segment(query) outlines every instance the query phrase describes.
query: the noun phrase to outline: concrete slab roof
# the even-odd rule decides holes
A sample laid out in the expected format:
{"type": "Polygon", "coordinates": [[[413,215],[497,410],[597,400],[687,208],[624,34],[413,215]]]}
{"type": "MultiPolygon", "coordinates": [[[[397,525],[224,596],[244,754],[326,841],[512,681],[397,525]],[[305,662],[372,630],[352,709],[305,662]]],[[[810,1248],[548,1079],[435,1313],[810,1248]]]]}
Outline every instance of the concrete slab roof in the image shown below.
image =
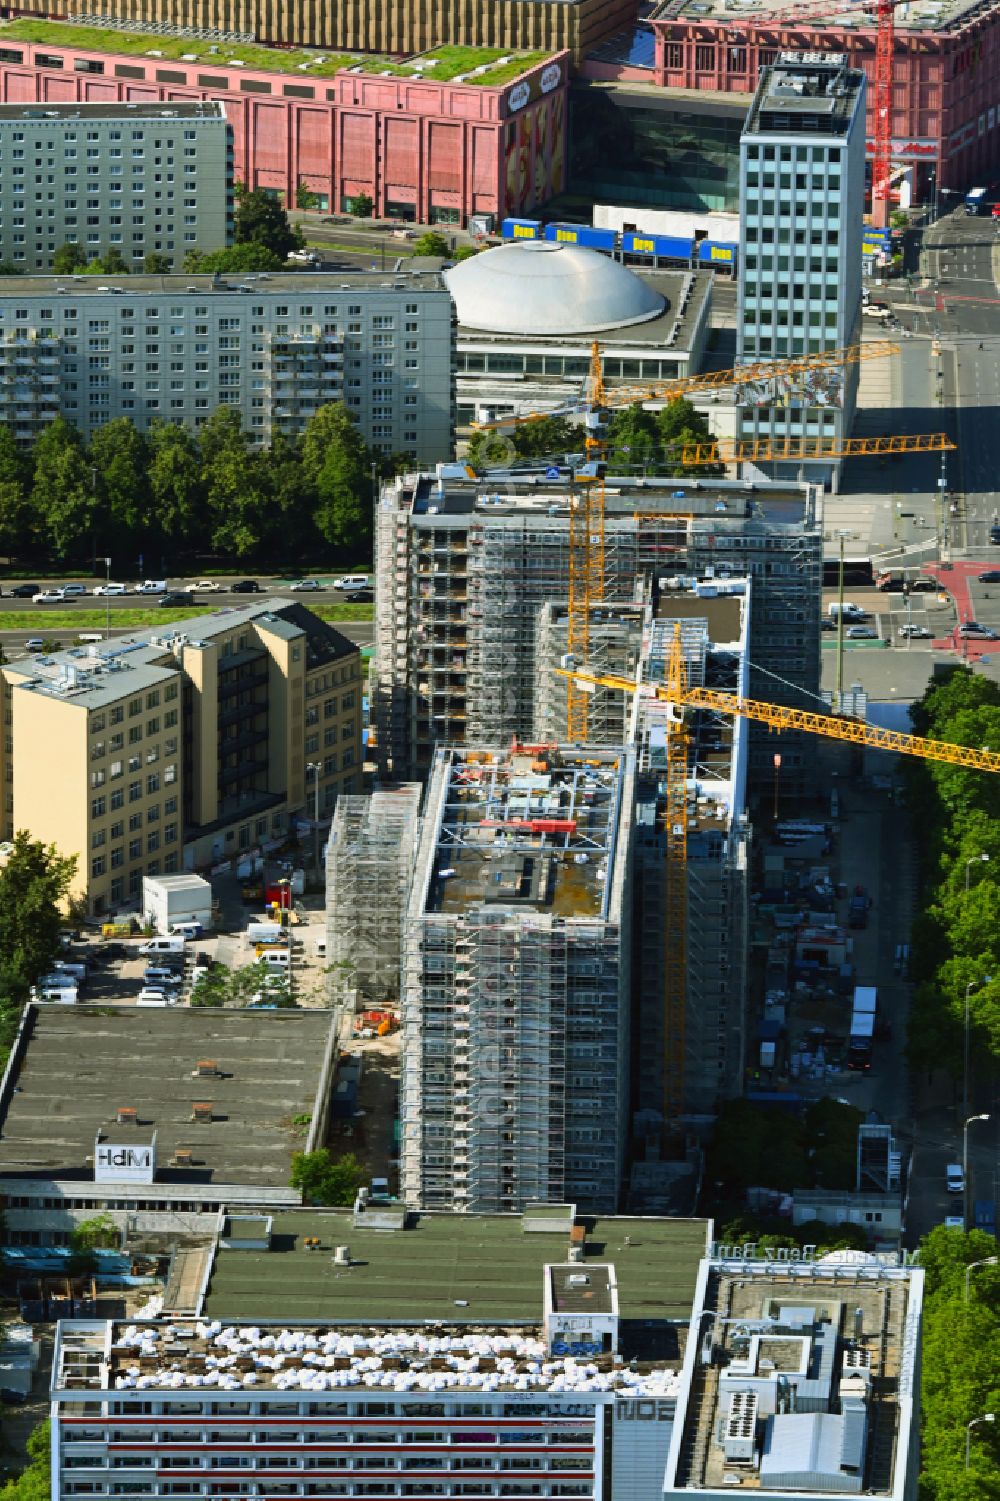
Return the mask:
{"type": "Polygon", "coordinates": [[[98,1129],[111,1141],[147,1141],[157,1134],[158,1181],[195,1185],[201,1183],[288,1187],[291,1154],[303,1147],[303,1137],[292,1130],[292,1117],[313,1114],[322,1077],[331,1023],[330,1013],[319,1011],[248,1012],[199,1009],[119,1009],[53,1006],[34,1007],[33,1025],[0,1126],[0,1178],[92,1179],[91,1157],[98,1129]],[[178,1147],[193,1150],[192,1167],[167,1168],[178,1147]],[[205,1123],[192,1121],[194,1101],[213,1104],[213,1119],[205,1123]],[[136,1125],[117,1126],[117,1111],[124,1106],[137,1110],[136,1125]],[[198,1076],[197,1065],[210,1058],[220,1070],[216,1076],[198,1076]]]}
{"type": "MultiPolygon", "coordinates": [[[[542,1310],[544,1265],[565,1261],[570,1240],[566,1233],[523,1230],[521,1215],[410,1215],[406,1229],[386,1232],[355,1227],[352,1212],[305,1210],[275,1215],[270,1252],[220,1250],[216,1259],[204,1313],[210,1319],[237,1320],[261,1316],[290,1321],[472,1320],[476,1322],[539,1321],[542,1310]],[[341,1244],[350,1247],[351,1267],[335,1266],[332,1254],[341,1244]],[[305,1236],[319,1236],[320,1250],[305,1250],[305,1236]]],[[[587,1217],[586,1257],[615,1264],[621,1317],[625,1320],[682,1320],[689,1317],[699,1261],[706,1253],[708,1221],[587,1217]]]]}

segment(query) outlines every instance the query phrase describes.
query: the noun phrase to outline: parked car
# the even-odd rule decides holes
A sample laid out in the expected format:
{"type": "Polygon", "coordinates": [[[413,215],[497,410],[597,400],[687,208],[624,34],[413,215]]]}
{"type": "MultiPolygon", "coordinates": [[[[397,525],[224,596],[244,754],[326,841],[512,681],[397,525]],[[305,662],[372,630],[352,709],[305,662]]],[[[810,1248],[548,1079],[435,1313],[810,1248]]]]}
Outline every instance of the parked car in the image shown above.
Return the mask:
{"type": "Polygon", "coordinates": [[[856,640],[875,640],[879,639],[878,630],[871,626],[861,625],[852,625],[847,630],[845,634],[847,639],[856,640]]]}
{"type": "Polygon", "coordinates": [[[372,588],[372,578],[368,575],[347,575],[335,580],[334,587],[338,590],[349,591],[361,588],[372,588]]]}
{"type": "Polygon", "coordinates": [[[930,577],[923,576],[915,578],[909,582],[909,591],[918,593],[925,592],[929,593],[938,591],[940,586],[936,580],[930,577]]]}
{"type": "Polygon", "coordinates": [[[986,583],[996,583],[1000,582],[1000,570],[988,570],[978,574],[978,581],[986,583]]]}
{"type": "Polygon", "coordinates": [[[21,599],[31,599],[41,592],[40,588],[37,584],[31,583],[21,583],[13,587],[10,592],[12,598],[21,599]]]}
{"type": "Polygon", "coordinates": [[[95,586],[93,592],[95,597],[107,596],[108,597],[118,597],[128,595],[130,591],[128,586],[123,583],[109,582],[104,584],[95,586]]]}
{"type": "Polygon", "coordinates": [[[321,583],[314,579],[306,578],[298,581],[290,585],[291,592],[313,592],[320,591],[323,587],[321,583]]]}
{"type": "Polygon", "coordinates": [[[45,647],[43,638],[28,638],[25,643],[25,648],[28,653],[39,653],[44,651],[45,647]]]}
{"type": "Polygon", "coordinates": [[[90,591],[84,584],[75,582],[66,584],[62,588],[62,594],[64,598],[82,597],[88,595],[90,591]]]}
{"type": "Polygon", "coordinates": [[[918,625],[908,624],[900,627],[898,632],[899,636],[905,639],[933,639],[933,632],[926,627],[918,625]]]}
{"type": "Polygon", "coordinates": [[[231,587],[232,592],[239,593],[261,593],[259,584],[255,581],[246,579],[234,583],[231,587]]]}
{"type": "Polygon", "coordinates": [[[161,607],[176,607],[190,604],[190,596],[186,593],[175,591],[170,591],[160,596],[157,604],[161,607]]]}
{"type": "Polygon", "coordinates": [[[948,1163],[946,1167],[946,1189],[949,1194],[956,1195],[964,1193],[965,1187],[965,1177],[962,1165],[957,1163],[948,1163]]]}
{"type": "Polygon", "coordinates": [[[34,602],[44,604],[62,602],[64,598],[63,589],[48,589],[37,592],[34,597],[34,602]]]}
{"type": "Polygon", "coordinates": [[[207,592],[223,592],[224,586],[216,581],[205,579],[201,579],[196,582],[186,585],[183,591],[189,594],[207,592]]]}
{"type": "Polygon", "coordinates": [[[964,639],[975,639],[993,641],[998,639],[997,632],[987,627],[974,622],[967,622],[958,627],[958,635],[964,639]]]}
{"type": "Polygon", "coordinates": [[[294,262],[303,264],[314,265],[318,263],[319,257],[315,252],[307,249],[301,249],[290,252],[287,258],[289,262],[294,262]]]}

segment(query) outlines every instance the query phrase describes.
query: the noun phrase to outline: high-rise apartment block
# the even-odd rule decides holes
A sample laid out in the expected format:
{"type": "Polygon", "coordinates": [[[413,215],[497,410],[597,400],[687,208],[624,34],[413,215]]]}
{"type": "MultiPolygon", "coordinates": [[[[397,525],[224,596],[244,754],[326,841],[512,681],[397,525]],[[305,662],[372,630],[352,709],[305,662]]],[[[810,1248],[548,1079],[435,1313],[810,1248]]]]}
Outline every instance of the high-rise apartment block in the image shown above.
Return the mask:
{"type": "Polygon", "coordinates": [[[361,772],[361,684],[359,648],[301,605],[280,599],[192,619],[136,639],[19,660],[1,669],[0,731],[8,749],[0,764],[0,804],[4,839],[22,828],[79,860],[72,893],[96,916],[137,902],[143,878],[208,865],[286,835],[291,815],[313,808],[314,788],[306,767],[316,765],[320,808],[332,813],[338,794],[358,791],[361,772]]]}
{"type": "Polygon", "coordinates": [[[435,460],[451,452],[453,437],[453,311],[450,297],[438,273],[378,274],[301,273],[221,276],[39,277],[0,277],[0,420],[25,444],[60,414],[87,436],[114,416],[129,416],[143,431],[158,419],[199,427],[221,402],[236,408],[254,442],[269,443],[278,433],[297,434],[321,405],[342,400],[355,417],[364,439],[378,448],[435,460]]]}
{"type": "Polygon", "coordinates": [[[405,928],[402,996],[404,1042],[401,1093],[401,1193],[408,1202],[427,1208],[485,1213],[522,1208],[531,1201],[570,1201],[601,1213],[618,1207],[627,1138],[631,925],[631,837],[635,765],[631,752],[516,746],[507,750],[440,750],[431,769],[405,928]]]}
{"type": "MultiPolygon", "coordinates": [[[[436,474],[406,474],[382,491],[376,519],[376,675],[374,704],[379,756],[393,775],[427,774],[436,744],[496,747],[545,725],[558,739],[566,725],[554,723],[565,700],[564,680],[553,680],[551,652],[538,652],[539,633],[551,632],[541,607],[565,602],[568,593],[570,480],[515,474],[498,486],[451,467],[436,474]]],[[[664,578],[752,577],[754,596],[748,638],[751,695],[803,707],[819,690],[819,621],[822,556],[821,495],[811,485],[618,478],[608,475],[605,507],[605,590],[597,614],[643,600],[664,578]]],[[[790,734],[783,738],[783,773],[793,787],[806,762],[802,743],[790,734]]],[[[750,733],[750,765],[764,776],[772,765],[765,733],[750,733]]],[[[610,706],[605,717],[607,744],[621,744],[621,710],[610,706]]],[[[600,624],[593,640],[602,641],[606,628],[600,624]]]]}
{"type": "Polygon", "coordinates": [[[90,259],[117,250],[129,271],[142,269],[144,256],[154,253],[180,272],[186,252],[218,250],[232,243],[234,228],[233,136],[222,103],[181,101],[173,103],[60,103],[0,105],[0,258],[25,272],[52,271],[56,252],[66,243],[77,243],[90,259]]]}
{"type": "MultiPolygon", "coordinates": [[[[786,52],[763,71],[741,139],[740,191],[742,256],[737,333],[737,363],[784,359],[848,346],[860,338],[863,205],[865,189],[865,75],[849,67],[844,54],[786,52]]],[[[857,398],[857,364],[790,378],[792,382],[763,383],[754,400],[744,399],[736,410],[738,438],[842,439],[850,433],[857,398]]],[[[776,465],[775,473],[835,484],[839,470],[837,461],[820,460],[776,465]]]]}

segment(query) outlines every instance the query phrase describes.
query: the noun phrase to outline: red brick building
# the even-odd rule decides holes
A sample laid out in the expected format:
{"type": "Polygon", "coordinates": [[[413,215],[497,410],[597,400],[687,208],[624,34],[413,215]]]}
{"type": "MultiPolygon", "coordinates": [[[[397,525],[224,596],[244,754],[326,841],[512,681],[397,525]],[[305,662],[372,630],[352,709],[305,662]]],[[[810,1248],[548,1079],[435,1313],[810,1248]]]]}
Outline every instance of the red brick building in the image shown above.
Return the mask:
{"type": "MultiPolygon", "coordinates": [[[[1000,11],[988,0],[931,0],[897,8],[892,123],[894,164],[914,166],[916,196],[930,198],[936,173],[938,189],[962,189],[977,180],[988,181],[997,164],[1000,136],[1000,11]]],[[[868,148],[872,154],[875,35],[872,14],[857,8],[857,22],[810,20],[780,24],[737,14],[729,0],[712,0],[698,16],[679,14],[678,0],[666,0],[651,17],[655,35],[655,62],[651,82],[681,89],[753,93],[760,68],[772,62],[779,50],[845,51],[850,67],[862,69],[868,76],[868,148]]]]}
{"type": "Polygon", "coordinates": [[[564,184],[569,54],[564,52],[528,68],[521,76],[497,86],[343,71],[327,77],[237,67],[221,58],[196,63],[123,52],[82,50],[71,46],[73,27],[65,26],[67,46],[26,42],[0,34],[0,101],[9,102],[222,100],[234,132],[236,176],[251,186],[276,190],[292,206],[300,183],[318,195],[321,207],[338,210],[357,194],[370,194],[376,215],[464,225],[473,212],[522,215],[562,190],[564,184]]]}

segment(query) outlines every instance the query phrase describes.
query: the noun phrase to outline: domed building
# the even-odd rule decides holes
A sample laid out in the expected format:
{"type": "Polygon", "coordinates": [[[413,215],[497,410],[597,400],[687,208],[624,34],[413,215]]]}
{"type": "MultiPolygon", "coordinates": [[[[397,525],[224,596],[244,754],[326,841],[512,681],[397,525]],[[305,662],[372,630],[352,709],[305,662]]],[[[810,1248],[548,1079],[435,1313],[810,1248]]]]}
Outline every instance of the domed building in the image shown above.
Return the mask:
{"type": "Polygon", "coordinates": [[[680,271],[640,274],[602,253],[571,244],[538,240],[511,242],[469,258],[444,272],[457,314],[457,394],[459,427],[504,415],[552,408],[578,394],[588,371],[593,341],[600,342],[607,385],[665,382],[697,371],[710,326],[711,275],[680,271]]]}

